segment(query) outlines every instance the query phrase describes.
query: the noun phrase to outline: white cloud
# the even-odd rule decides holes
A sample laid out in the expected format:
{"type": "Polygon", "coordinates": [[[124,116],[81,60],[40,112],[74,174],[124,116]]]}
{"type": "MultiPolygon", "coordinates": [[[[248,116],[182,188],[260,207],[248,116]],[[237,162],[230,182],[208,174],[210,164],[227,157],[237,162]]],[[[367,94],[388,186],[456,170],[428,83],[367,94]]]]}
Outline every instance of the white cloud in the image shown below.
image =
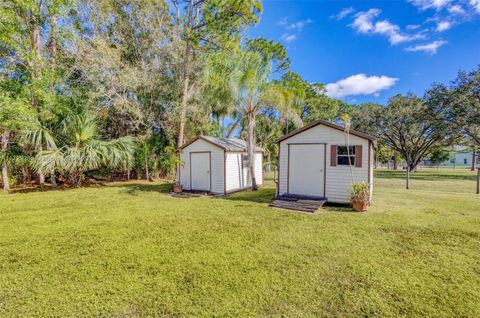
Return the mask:
{"type": "Polygon", "coordinates": [[[406,28],[408,30],[415,30],[419,28],[420,28],[421,25],[417,24],[413,24],[415,25],[407,25],[406,28]]]}
{"type": "Polygon", "coordinates": [[[342,20],[342,19],[356,11],[355,10],[353,7],[346,7],[348,8],[344,8],[337,14],[330,17],[338,20],[342,20]]]}
{"type": "Polygon", "coordinates": [[[453,5],[448,8],[448,12],[452,14],[463,15],[466,13],[462,6],[457,4],[456,4],[454,5],[453,5]]]}
{"type": "Polygon", "coordinates": [[[342,79],[334,83],[330,83],[325,86],[327,92],[326,95],[333,98],[339,98],[347,96],[366,95],[373,95],[377,94],[382,90],[392,87],[398,80],[398,78],[389,77],[384,75],[380,76],[368,76],[361,72],[360,74],[352,75],[344,79],[342,79]]]}
{"type": "Polygon", "coordinates": [[[406,51],[411,52],[424,52],[431,55],[436,54],[439,48],[449,42],[442,40],[437,40],[430,43],[425,44],[421,44],[405,48],[406,51]]]}
{"type": "Polygon", "coordinates": [[[381,10],[373,8],[365,12],[360,12],[356,14],[353,22],[350,26],[360,33],[367,34],[377,34],[386,36],[391,44],[394,45],[404,42],[406,42],[424,38],[424,35],[420,34],[416,34],[410,35],[402,33],[398,25],[394,24],[387,20],[373,21],[381,14],[381,10]]]}
{"type": "Polygon", "coordinates": [[[286,42],[291,42],[295,40],[296,40],[296,35],[294,34],[284,33],[281,37],[282,40],[286,42]]]}
{"type": "Polygon", "coordinates": [[[438,10],[442,9],[450,4],[451,0],[409,0],[412,4],[418,7],[422,10],[433,9],[438,10]]]}
{"type": "Polygon", "coordinates": [[[480,0],[470,0],[469,2],[470,4],[474,9],[477,13],[480,13],[480,0]]]}
{"type": "Polygon", "coordinates": [[[313,23],[313,20],[309,19],[305,19],[307,20],[302,20],[289,24],[287,24],[285,25],[286,29],[293,30],[302,30],[304,26],[309,24],[313,23]]]}
{"type": "Polygon", "coordinates": [[[445,31],[451,28],[452,27],[452,23],[447,21],[442,21],[438,23],[437,24],[436,31],[441,32],[445,31]]]}

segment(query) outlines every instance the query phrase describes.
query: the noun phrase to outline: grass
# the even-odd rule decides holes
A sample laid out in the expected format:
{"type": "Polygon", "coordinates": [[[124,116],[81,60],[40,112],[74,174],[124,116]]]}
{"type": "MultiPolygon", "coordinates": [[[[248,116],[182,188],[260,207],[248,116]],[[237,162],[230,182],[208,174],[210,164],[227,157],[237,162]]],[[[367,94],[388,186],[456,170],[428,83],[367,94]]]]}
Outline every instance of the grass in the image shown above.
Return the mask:
{"type": "Polygon", "coordinates": [[[437,171],[419,172],[412,179],[412,190],[406,191],[397,171],[377,171],[373,208],[368,213],[352,213],[346,209],[329,207],[313,215],[269,208],[267,204],[274,194],[272,181],[259,191],[238,193],[226,199],[195,198],[191,199],[171,198],[166,192],[169,186],[161,183],[118,183],[98,188],[0,195],[0,317],[48,316],[169,317],[193,316],[198,317],[279,316],[298,317],[333,316],[480,317],[480,196],[474,194],[474,173],[437,171]]]}

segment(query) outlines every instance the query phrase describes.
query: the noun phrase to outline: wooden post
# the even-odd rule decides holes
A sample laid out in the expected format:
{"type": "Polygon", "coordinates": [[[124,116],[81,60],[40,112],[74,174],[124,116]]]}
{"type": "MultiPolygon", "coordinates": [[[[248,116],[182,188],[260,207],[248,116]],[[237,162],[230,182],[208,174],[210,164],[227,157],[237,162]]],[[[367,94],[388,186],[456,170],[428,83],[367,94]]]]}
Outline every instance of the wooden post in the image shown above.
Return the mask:
{"type": "Polygon", "coordinates": [[[479,194],[480,194],[480,168],[477,168],[477,180],[476,193],[479,194]]]}

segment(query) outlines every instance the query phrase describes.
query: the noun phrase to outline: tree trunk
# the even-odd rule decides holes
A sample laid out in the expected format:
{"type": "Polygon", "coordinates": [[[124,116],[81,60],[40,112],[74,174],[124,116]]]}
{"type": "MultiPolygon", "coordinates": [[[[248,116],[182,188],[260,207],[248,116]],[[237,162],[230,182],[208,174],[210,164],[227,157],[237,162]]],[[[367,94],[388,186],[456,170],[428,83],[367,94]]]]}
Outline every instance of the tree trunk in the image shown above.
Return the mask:
{"type": "Polygon", "coordinates": [[[177,146],[180,147],[184,144],[184,135],[186,116],[186,111],[188,99],[189,77],[190,60],[191,50],[191,41],[189,33],[192,27],[193,17],[194,1],[190,0],[188,11],[188,17],[186,30],[185,47],[185,52],[182,72],[183,82],[182,96],[181,100],[180,111],[180,115],[179,122],[180,120],[179,128],[178,141],[177,146]]]}
{"type": "MultiPolygon", "coordinates": [[[[33,17],[34,26],[31,34],[32,48],[35,55],[35,59],[33,65],[32,76],[32,80],[35,81],[39,72],[39,65],[41,57],[40,46],[40,29],[39,22],[37,17],[33,17]]],[[[39,104],[34,92],[33,93],[32,102],[34,109],[36,109],[38,116],[40,113],[39,104]]],[[[41,169],[38,173],[39,183],[40,187],[43,187],[45,182],[45,176],[41,169]]],[[[40,147],[39,152],[43,150],[41,146],[40,147]]]]}
{"type": "Polygon", "coordinates": [[[394,156],[393,159],[393,169],[396,170],[398,169],[398,162],[396,156],[394,156]]]}
{"type": "Polygon", "coordinates": [[[267,154],[267,159],[266,172],[270,172],[271,170],[271,154],[269,151],[267,154]]]}
{"type": "Polygon", "coordinates": [[[247,144],[248,160],[248,164],[251,182],[251,189],[255,192],[258,188],[256,183],[255,172],[255,158],[254,154],[255,154],[254,150],[255,144],[254,136],[255,120],[255,115],[252,110],[247,114],[248,126],[248,140],[247,144]]]}
{"type": "Polygon", "coordinates": [[[57,187],[56,176],[55,177],[55,172],[53,169],[50,173],[50,182],[52,187],[57,187]]]}
{"type": "MultiPolygon", "coordinates": [[[[57,26],[57,18],[53,13],[50,18],[51,18],[50,47],[50,67],[53,73],[52,79],[50,85],[50,90],[52,94],[54,94],[55,86],[55,76],[57,56],[57,38],[56,34],[57,26]]],[[[51,187],[57,187],[55,172],[54,168],[50,173],[50,177],[51,187]]]]}
{"type": "Polygon", "coordinates": [[[407,165],[406,170],[406,187],[407,191],[409,189],[410,173],[410,169],[407,165]]]}
{"type": "Polygon", "coordinates": [[[226,136],[226,138],[230,138],[235,130],[235,129],[238,125],[240,122],[242,118],[240,116],[231,126],[226,136]]]}
{"type": "Polygon", "coordinates": [[[144,157],[145,171],[145,176],[146,180],[150,180],[150,177],[148,165],[148,161],[146,156],[144,156],[145,158],[144,157]]]}
{"type": "MultiPolygon", "coordinates": [[[[37,173],[38,174],[39,184],[41,188],[43,188],[45,184],[45,176],[43,171],[39,169],[37,173]]],[[[38,149],[39,153],[43,151],[43,148],[41,144],[40,143],[40,148],[38,149]]]]}
{"type": "MultiPolygon", "coordinates": [[[[2,175],[3,187],[4,191],[8,192],[10,190],[10,186],[8,176],[8,172],[6,158],[3,158],[2,163],[2,175]]],[[[9,142],[10,131],[7,130],[2,133],[1,138],[1,150],[4,156],[6,154],[8,148],[9,142]]]]}
{"type": "Polygon", "coordinates": [[[477,146],[475,143],[472,148],[472,158],[471,171],[475,171],[477,167],[477,146]]]}
{"type": "MultiPolygon", "coordinates": [[[[182,73],[183,81],[183,85],[180,108],[179,121],[179,127],[177,143],[177,148],[181,147],[184,143],[184,136],[186,117],[186,111],[188,100],[189,74],[191,47],[190,34],[188,34],[191,29],[193,20],[193,10],[194,4],[193,0],[190,0],[188,11],[188,18],[187,22],[188,24],[186,28],[187,32],[185,40],[185,52],[182,73]]],[[[176,168],[175,182],[180,185],[179,175],[180,177],[180,163],[177,163],[176,168]]]]}
{"type": "MultiPolygon", "coordinates": [[[[53,73],[56,69],[57,55],[57,38],[56,34],[57,26],[57,20],[55,15],[51,15],[51,23],[50,44],[50,67],[53,73]]],[[[51,86],[50,88],[52,93],[54,92],[55,80],[55,76],[53,76],[50,84],[51,86]]]]}

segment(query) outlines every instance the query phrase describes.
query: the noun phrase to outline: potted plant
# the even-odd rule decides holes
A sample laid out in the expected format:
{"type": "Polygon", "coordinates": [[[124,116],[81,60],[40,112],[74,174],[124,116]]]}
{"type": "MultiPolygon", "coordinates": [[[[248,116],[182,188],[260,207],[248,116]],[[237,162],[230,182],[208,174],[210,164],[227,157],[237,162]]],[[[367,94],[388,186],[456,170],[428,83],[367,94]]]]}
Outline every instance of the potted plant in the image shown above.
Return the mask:
{"type": "Polygon", "coordinates": [[[351,203],[354,211],[361,212],[367,211],[370,206],[370,187],[367,183],[363,182],[361,183],[354,183],[352,187],[351,203]]]}
{"type": "Polygon", "coordinates": [[[175,183],[173,187],[174,194],[175,193],[181,193],[183,190],[183,186],[181,184],[177,183],[175,183]]]}

